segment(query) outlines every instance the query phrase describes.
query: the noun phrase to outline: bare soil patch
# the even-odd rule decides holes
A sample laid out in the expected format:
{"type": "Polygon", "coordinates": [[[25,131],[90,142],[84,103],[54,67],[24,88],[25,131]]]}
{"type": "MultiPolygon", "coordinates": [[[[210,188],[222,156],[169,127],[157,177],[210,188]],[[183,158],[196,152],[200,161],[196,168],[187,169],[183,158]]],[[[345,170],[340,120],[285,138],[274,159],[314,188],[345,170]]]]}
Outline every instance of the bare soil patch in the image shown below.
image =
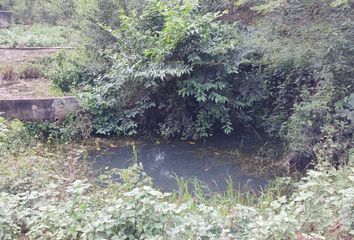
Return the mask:
{"type": "Polygon", "coordinates": [[[24,64],[28,63],[32,63],[37,61],[58,51],[58,49],[33,49],[29,50],[25,49],[0,49],[0,70],[2,73],[0,71],[0,99],[13,99],[30,98],[51,97],[51,90],[50,92],[51,85],[50,81],[40,76],[33,78],[21,78],[18,74],[19,70],[24,64]]]}
{"type": "Polygon", "coordinates": [[[52,87],[49,80],[42,78],[37,79],[16,79],[10,82],[0,81],[0,99],[13,99],[34,98],[47,97],[51,97],[52,93],[48,90],[52,87]]]}
{"type": "Polygon", "coordinates": [[[5,65],[19,63],[34,61],[35,61],[54,53],[58,51],[58,49],[32,49],[28,50],[20,49],[12,48],[14,49],[0,49],[0,66],[5,65]]]}

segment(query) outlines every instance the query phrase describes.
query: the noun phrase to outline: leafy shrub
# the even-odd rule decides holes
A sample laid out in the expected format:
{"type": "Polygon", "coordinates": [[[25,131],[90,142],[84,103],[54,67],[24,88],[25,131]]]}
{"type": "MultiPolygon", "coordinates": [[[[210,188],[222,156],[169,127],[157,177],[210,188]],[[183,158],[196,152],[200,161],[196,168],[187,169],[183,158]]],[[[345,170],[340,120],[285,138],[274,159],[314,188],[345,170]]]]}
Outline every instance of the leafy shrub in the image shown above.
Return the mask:
{"type": "Polygon", "coordinates": [[[82,83],[90,84],[101,72],[105,65],[101,64],[101,60],[97,60],[97,62],[93,62],[94,56],[89,54],[82,54],[78,51],[71,52],[59,52],[54,58],[51,62],[50,65],[52,68],[48,75],[48,76],[53,82],[56,85],[64,92],[69,92],[78,87],[82,83]]]}
{"type": "MultiPolygon", "coordinates": [[[[241,74],[239,69],[246,68],[252,51],[243,47],[242,31],[238,31],[236,24],[225,24],[218,20],[220,14],[198,12],[198,5],[192,3],[174,4],[169,4],[158,1],[154,1],[149,5],[140,19],[134,13],[120,18],[121,25],[118,30],[113,29],[112,33],[117,42],[112,54],[113,65],[106,76],[97,80],[91,90],[91,96],[85,101],[97,103],[91,111],[98,118],[94,120],[95,127],[101,133],[115,132],[130,135],[147,128],[154,129],[163,135],[168,137],[179,136],[196,139],[211,136],[215,128],[219,127],[227,134],[231,133],[234,123],[239,122],[243,123],[247,122],[246,111],[263,98],[263,91],[262,86],[252,74],[245,71],[241,74]]],[[[88,109],[92,106],[87,104],[88,109]]]]}
{"type": "Polygon", "coordinates": [[[54,122],[32,123],[26,123],[25,125],[30,135],[40,141],[43,142],[56,144],[61,143],[66,143],[72,141],[77,141],[91,137],[92,127],[90,121],[87,116],[83,113],[79,113],[76,115],[71,115],[66,117],[63,122],[54,122]]]}
{"type": "MultiPolygon", "coordinates": [[[[353,45],[353,9],[346,2],[338,5],[330,0],[320,1],[292,1],[287,3],[283,1],[252,1],[254,11],[260,12],[263,16],[256,25],[256,32],[250,39],[250,44],[257,44],[261,47],[262,53],[258,74],[264,79],[268,96],[265,102],[263,120],[261,124],[270,135],[280,137],[289,143],[292,157],[290,162],[295,159],[307,166],[309,159],[313,163],[327,155],[329,161],[337,165],[346,161],[347,157],[347,150],[352,147],[352,128],[349,121],[337,115],[337,110],[350,95],[353,91],[353,67],[351,66],[353,45]],[[322,145],[326,146],[327,153],[321,153],[319,157],[317,149],[323,149],[322,145]]],[[[242,3],[250,4],[250,1],[238,1],[242,3]]]]}
{"type": "Polygon", "coordinates": [[[270,204],[268,209],[266,209],[262,218],[256,219],[252,235],[257,237],[253,239],[273,239],[288,238],[292,239],[305,238],[314,239],[318,238],[335,239],[342,239],[349,238],[354,234],[353,229],[354,225],[353,218],[354,211],[353,198],[353,169],[342,170],[329,170],[328,172],[310,171],[307,176],[302,181],[297,184],[298,188],[290,198],[282,197],[270,204]]]}
{"type": "Polygon", "coordinates": [[[18,198],[15,197],[5,193],[0,193],[0,239],[5,240],[10,240],[14,239],[14,237],[19,235],[21,229],[16,224],[14,216],[15,210],[18,205],[18,198]]]}
{"type": "MultiPolygon", "coordinates": [[[[83,19],[95,19],[102,25],[91,21],[92,26],[98,27],[102,33],[96,35],[110,38],[107,42],[88,43],[98,50],[109,50],[107,59],[111,58],[112,66],[103,77],[97,78],[93,87],[83,94],[87,108],[91,110],[94,116],[93,123],[100,134],[113,132],[131,135],[149,128],[167,137],[180,136],[187,138],[206,138],[219,128],[228,134],[237,126],[260,126],[272,136],[282,136],[291,142],[290,132],[286,133],[291,123],[287,124],[287,120],[294,113],[293,108],[307,103],[306,95],[313,95],[318,92],[326,94],[333,89],[350,85],[351,55],[344,52],[344,49],[351,49],[351,29],[350,24],[351,10],[342,5],[333,6],[332,1],[324,0],[320,2],[308,3],[304,1],[285,5],[280,1],[254,1],[252,10],[264,14],[253,27],[233,24],[221,20],[232,16],[213,12],[229,7],[238,13],[230,1],[220,1],[217,8],[207,1],[202,1],[199,5],[195,3],[167,4],[160,1],[152,1],[141,8],[130,4],[124,16],[115,17],[114,13],[108,11],[105,17],[93,18],[88,9],[99,14],[105,13],[96,2],[82,12],[83,19]],[[332,68],[335,54],[343,55],[343,64],[336,70],[332,68]],[[298,15],[307,20],[310,28],[303,25],[297,28],[298,15]],[[322,14],[329,14],[329,18],[319,24],[322,14]],[[318,8],[321,14],[313,16],[313,8],[318,8]],[[339,18],[343,19],[345,27],[337,25],[339,18]],[[289,16],[284,18],[285,12],[289,12],[289,16]],[[326,52],[329,47],[334,52],[326,52]],[[326,30],[323,35],[321,29],[326,30]],[[327,36],[331,38],[329,43],[327,36]]],[[[333,100],[347,97],[351,90],[339,94],[333,94],[328,106],[333,112],[333,100]]],[[[238,1],[237,6],[247,5],[250,1],[238,1]]],[[[117,2],[117,8],[124,7],[117,2]]],[[[94,40],[95,36],[88,39],[94,40]]]]}
{"type": "Polygon", "coordinates": [[[292,152],[289,158],[306,164],[307,159],[313,162],[324,156],[317,156],[320,144],[328,146],[328,156],[336,166],[345,161],[348,149],[352,148],[352,127],[347,115],[343,117],[337,112],[353,92],[353,9],[348,1],[323,0],[319,1],[237,1],[236,5],[231,1],[111,1],[94,1],[79,1],[78,13],[82,23],[80,27],[86,39],[86,55],[76,58],[59,60],[53,75],[55,82],[67,91],[74,89],[79,91],[82,104],[91,115],[91,120],[96,133],[131,135],[144,133],[148,131],[170,138],[197,139],[211,137],[217,130],[228,134],[239,128],[265,132],[268,136],[280,138],[288,143],[292,152]],[[252,21],[241,21],[251,15],[252,21]],[[228,8],[230,12],[217,12],[228,8]],[[242,19],[237,24],[234,19],[242,19]]]}

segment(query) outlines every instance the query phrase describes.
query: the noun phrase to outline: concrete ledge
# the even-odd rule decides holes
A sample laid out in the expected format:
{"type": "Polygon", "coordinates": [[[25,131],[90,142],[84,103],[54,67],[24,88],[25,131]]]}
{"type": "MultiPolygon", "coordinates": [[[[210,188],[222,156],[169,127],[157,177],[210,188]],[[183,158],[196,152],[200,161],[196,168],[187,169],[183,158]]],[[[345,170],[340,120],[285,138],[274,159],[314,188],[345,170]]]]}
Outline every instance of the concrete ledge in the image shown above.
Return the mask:
{"type": "Polygon", "coordinates": [[[75,97],[60,97],[56,98],[46,98],[24,99],[16,99],[0,100],[0,116],[9,119],[18,119],[24,121],[33,121],[37,122],[50,121],[62,121],[69,113],[74,113],[80,109],[80,107],[75,97]]]}

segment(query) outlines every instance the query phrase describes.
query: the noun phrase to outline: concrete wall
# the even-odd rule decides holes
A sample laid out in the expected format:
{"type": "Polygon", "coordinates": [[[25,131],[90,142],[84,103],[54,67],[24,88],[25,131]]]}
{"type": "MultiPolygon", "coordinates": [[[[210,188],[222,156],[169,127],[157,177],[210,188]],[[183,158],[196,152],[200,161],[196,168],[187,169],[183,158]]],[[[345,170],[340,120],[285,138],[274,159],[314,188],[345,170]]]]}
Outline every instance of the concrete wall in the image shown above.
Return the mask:
{"type": "Polygon", "coordinates": [[[0,28],[5,28],[10,26],[12,22],[12,12],[6,11],[0,11],[0,28]]]}
{"type": "Polygon", "coordinates": [[[32,121],[36,122],[51,121],[61,121],[70,113],[75,113],[80,108],[78,103],[75,97],[65,97],[61,98],[54,98],[32,99],[24,99],[4,100],[0,100],[0,117],[4,117],[8,119],[18,119],[24,121],[32,121]]]}

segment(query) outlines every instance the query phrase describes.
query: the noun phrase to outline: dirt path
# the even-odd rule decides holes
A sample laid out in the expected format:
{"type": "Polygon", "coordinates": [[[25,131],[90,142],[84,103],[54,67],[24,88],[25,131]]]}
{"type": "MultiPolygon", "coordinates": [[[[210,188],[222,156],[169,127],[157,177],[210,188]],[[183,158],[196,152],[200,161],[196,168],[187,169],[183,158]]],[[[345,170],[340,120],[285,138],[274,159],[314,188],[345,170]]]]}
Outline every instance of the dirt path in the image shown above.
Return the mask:
{"type": "Polygon", "coordinates": [[[33,49],[29,50],[19,49],[0,49],[0,99],[12,99],[25,98],[48,97],[52,95],[50,89],[52,84],[48,80],[40,76],[36,76],[36,73],[31,73],[35,76],[21,76],[20,72],[23,67],[27,63],[32,63],[37,61],[58,51],[58,49],[33,49]]]}

